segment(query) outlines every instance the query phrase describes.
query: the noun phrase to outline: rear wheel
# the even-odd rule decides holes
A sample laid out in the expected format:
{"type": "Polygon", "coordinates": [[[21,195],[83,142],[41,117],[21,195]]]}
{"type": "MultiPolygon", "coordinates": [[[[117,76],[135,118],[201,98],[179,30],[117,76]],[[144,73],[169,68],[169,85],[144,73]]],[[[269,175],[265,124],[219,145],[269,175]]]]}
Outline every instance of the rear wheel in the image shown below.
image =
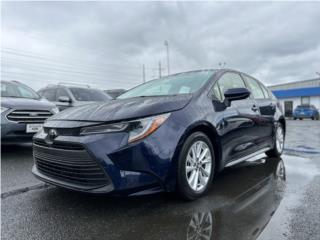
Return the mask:
{"type": "Polygon", "coordinates": [[[195,132],[188,137],[183,146],[179,158],[177,178],[177,189],[181,197],[187,200],[193,200],[198,198],[206,193],[210,186],[213,178],[214,172],[215,161],[214,152],[210,139],[206,135],[201,132],[195,132]]]}
{"type": "Polygon", "coordinates": [[[284,133],[284,129],[281,123],[277,123],[275,128],[274,145],[273,149],[270,150],[266,152],[267,156],[272,157],[277,157],[281,156],[282,152],[283,152],[285,136],[284,133]]]}
{"type": "Polygon", "coordinates": [[[297,120],[296,116],[295,118],[294,116],[293,120],[297,120]]]}
{"type": "Polygon", "coordinates": [[[302,118],[299,118],[299,120],[302,120],[302,118]]]}
{"type": "Polygon", "coordinates": [[[310,118],[313,120],[315,120],[315,117],[313,116],[310,118]]]}

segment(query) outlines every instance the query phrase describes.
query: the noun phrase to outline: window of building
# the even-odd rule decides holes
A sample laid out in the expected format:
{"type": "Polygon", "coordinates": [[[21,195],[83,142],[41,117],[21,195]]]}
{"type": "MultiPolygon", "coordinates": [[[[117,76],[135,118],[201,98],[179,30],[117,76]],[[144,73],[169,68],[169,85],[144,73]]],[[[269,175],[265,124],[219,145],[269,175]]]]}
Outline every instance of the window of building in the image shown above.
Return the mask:
{"type": "Polygon", "coordinates": [[[309,105],[310,103],[310,97],[308,96],[306,97],[301,97],[301,104],[304,105],[309,105]]]}

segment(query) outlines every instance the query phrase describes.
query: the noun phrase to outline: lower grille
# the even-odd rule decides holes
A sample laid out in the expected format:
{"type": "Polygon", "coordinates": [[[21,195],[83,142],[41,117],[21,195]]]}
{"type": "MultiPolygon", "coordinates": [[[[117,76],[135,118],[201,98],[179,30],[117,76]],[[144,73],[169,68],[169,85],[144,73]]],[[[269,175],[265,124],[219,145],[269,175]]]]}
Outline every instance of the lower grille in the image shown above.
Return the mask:
{"type": "Polygon", "coordinates": [[[107,185],[110,182],[106,174],[100,165],[95,161],[91,159],[91,158],[85,149],[79,150],[69,150],[56,148],[52,148],[48,146],[33,144],[33,154],[36,166],[39,172],[49,177],[74,185],[86,187],[98,187],[107,185]]]}

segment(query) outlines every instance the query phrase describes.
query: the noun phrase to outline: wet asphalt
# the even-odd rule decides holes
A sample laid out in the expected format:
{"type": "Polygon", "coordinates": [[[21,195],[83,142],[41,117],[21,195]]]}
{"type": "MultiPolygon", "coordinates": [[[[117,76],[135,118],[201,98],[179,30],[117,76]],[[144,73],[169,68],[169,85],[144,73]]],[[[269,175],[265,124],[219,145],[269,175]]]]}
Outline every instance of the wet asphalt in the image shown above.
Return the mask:
{"type": "Polygon", "coordinates": [[[288,121],[288,130],[286,144],[287,149],[281,159],[267,158],[263,155],[257,157],[255,161],[246,162],[225,170],[217,176],[212,187],[206,196],[193,202],[183,202],[173,194],[161,194],[137,197],[92,196],[64,190],[56,187],[46,186],[34,178],[30,172],[33,163],[31,145],[2,146],[1,173],[1,239],[163,239],[316,239],[320,239],[320,121],[288,121]]]}

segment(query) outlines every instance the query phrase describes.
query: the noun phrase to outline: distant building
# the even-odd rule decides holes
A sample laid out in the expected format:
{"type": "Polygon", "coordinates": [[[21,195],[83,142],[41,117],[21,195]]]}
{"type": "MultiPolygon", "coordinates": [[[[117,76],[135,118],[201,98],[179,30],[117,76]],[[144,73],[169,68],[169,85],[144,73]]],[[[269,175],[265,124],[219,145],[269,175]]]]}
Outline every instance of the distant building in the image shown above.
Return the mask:
{"type": "Polygon", "coordinates": [[[320,78],[315,79],[307,80],[282,84],[270,86],[268,87],[273,93],[280,101],[284,112],[287,117],[291,117],[294,109],[299,105],[303,105],[304,104],[309,105],[313,105],[320,110],[320,78]]]}

